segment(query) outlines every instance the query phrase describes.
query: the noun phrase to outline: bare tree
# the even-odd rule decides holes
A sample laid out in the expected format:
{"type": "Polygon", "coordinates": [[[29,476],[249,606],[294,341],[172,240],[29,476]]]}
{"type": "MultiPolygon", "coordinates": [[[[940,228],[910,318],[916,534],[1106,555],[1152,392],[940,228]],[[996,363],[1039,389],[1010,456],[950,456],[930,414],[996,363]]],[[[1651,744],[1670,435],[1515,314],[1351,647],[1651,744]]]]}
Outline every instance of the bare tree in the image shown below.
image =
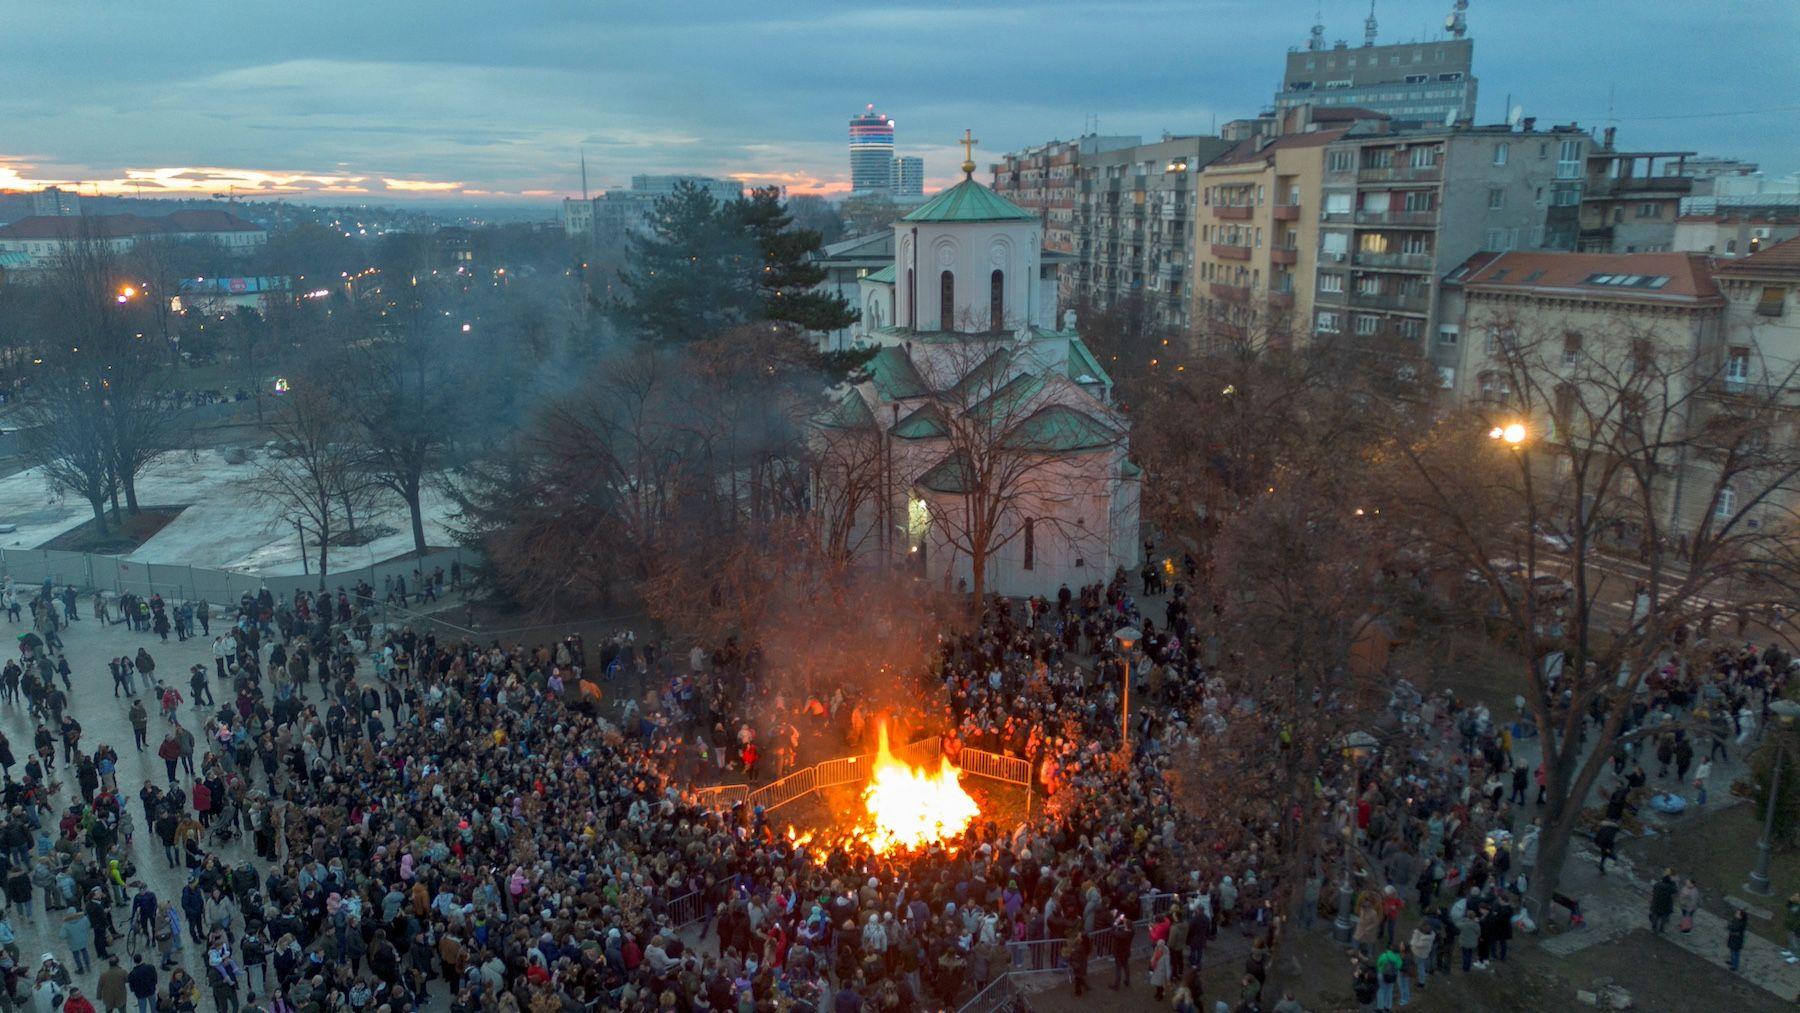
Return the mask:
{"type": "Polygon", "coordinates": [[[22,448],[25,459],[42,470],[53,485],[81,496],[92,508],[96,530],[101,535],[107,534],[106,503],[116,485],[106,430],[106,418],[94,388],[79,372],[57,369],[41,374],[23,414],[22,448]]]}
{"type": "Polygon", "coordinates": [[[265,421],[273,445],[249,482],[256,493],[313,538],[317,551],[318,575],[322,589],[330,570],[330,548],[339,531],[338,524],[352,509],[354,490],[359,480],[359,450],[351,439],[353,435],[330,373],[318,367],[299,374],[265,421]]]}
{"type": "Polygon", "coordinates": [[[1779,400],[1796,379],[1785,365],[1759,386],[1730,382],[1722,347],[1673,344],[1661,334],[1617,322],[1598,333],[1532,330],[1514,317],[1497,317],[1484,329],[1492,360],[1481,376],[1482,402],[1394,440],[1394,510],[1432,551],[1444,553],[1484,585],[1489,612],[1521,652],[1525,703],[1539,731],[1547,796],[1534,898],[1547,905],[1569,853],[1571,832],[1616,743],[1639,740],[1651,730],[1632,726],[1633,701],[1647,674],[1670,659],[1673,644],[1690,631],[1700,636],[1723,609],[1744,615],[1790,606],[1800,591],[1800,539],[1795,510],[1800,491],[1800,450],[1791,439],[1792,412],[1779,400]]]}

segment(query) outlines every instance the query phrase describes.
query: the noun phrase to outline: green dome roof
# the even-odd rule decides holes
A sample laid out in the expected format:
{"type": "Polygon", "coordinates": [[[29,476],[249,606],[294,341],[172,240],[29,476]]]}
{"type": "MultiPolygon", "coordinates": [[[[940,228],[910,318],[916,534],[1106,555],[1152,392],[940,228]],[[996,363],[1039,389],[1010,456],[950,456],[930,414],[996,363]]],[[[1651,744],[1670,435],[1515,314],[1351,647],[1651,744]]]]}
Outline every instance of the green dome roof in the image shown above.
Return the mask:
{"type": "Polygon", "coordinates": [[[903,221],[914,222],[972,222],[1036,220],[1037,216],[970,178],[965,178],[962,182],[942,191],[926,203],[904,216],[903,221]]]}

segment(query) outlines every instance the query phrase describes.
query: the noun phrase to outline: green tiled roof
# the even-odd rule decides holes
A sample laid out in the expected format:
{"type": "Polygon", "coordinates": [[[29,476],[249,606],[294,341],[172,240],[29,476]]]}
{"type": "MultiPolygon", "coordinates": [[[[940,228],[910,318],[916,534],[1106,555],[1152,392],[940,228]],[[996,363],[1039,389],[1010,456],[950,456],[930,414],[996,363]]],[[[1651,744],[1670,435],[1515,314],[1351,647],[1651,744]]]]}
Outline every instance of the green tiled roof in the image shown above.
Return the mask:
{"type": "Polygon", "coordinates": [[[897,438],[912,440],[943,437],[949,432],[941,409],[935,404],[929,403],[922,406],[895,424],[890,430],[890,434],[897,438]]]}
{"type": "Polygon", "coordinates": [[[969,177],[961,182],[939,193],[927,202],[903,217],[904,222],[970,222],[1036,220],[1037,216],[969,177]]]}
{"type": "Polygon", "coordinates": [[[1079,382],[1084,374],[1105,385],[1110,386],[1112,382],[1110,377],[1081,339],[1077,338],[1070,338],[1067,371],[1070,379],[1079,382]]]}
{"type": "Polygon", "coordinates": [[[896,280],[896,274],[894,265],[890,264],[867,275],[863,280],[880,283],[893,284],[896,280]]]}
{"type": "Polygon", "coordinates": [[[838,403],[819,416],[818,423],[824,427],[847,430],[875,428],[875,419],[863,396],[852,389],[838,403]]]}
{"type": "Polygon", "coordinates": [[[929,394],[929,388],[904,350],[898,346],[884,345],[865,366],[876,388],[885,400],[892,401],[929,394]]]}
{"type": "Polygon", "coordinates": [[[1118,443],[1119,436],[1093,417],[1066,405],[1053,405],[1036,412],[1019,424],[1007,438],[1008,444],[1022,450],[1049,452],[1071,452],[1096,449],[1118,443]]]}
{"type": "Polygon", "coordinates": [[[1042,375],[1021,373],[980,402],[970,407],[969,414],[993,424],[998,423],[1003,424],[1026,403],[1043,389],[1046,381],[1042,375]]]}
{"type": "MultiPolygon", "coordinates": [[[[972,392],[980,392],[986,385],[996,382],[1012,359],[1012,352],[1007,348],[1002,347],[995,350],[963,376],[948,392],[960,401],[967,398],[972,392]]],[[[995,388],[986,387],[990,392],[995,388]]]]}
{"type": "Polygon", "coordinates": [[[972,470],[966,451],[956,451],[920,476],[916,484],[923,488],[942,493],[954,494],[965,493],[973,486],[972,470]]]}

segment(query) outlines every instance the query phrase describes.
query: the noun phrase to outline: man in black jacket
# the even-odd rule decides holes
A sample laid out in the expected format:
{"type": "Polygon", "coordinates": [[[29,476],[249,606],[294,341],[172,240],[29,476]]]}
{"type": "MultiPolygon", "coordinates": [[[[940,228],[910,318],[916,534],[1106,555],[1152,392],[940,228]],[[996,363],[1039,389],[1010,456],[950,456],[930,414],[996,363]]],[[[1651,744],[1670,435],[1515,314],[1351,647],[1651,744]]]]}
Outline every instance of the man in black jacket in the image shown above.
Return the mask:
{"type": "Polygon", "coordinates": [[[141,954],[133,956],[133,966],[126,979],[127,985],[133,997],[138,1000],[140,1009],[154,1005],[158,982],[158,974],[154,966],[147,964],[141,954]]]}

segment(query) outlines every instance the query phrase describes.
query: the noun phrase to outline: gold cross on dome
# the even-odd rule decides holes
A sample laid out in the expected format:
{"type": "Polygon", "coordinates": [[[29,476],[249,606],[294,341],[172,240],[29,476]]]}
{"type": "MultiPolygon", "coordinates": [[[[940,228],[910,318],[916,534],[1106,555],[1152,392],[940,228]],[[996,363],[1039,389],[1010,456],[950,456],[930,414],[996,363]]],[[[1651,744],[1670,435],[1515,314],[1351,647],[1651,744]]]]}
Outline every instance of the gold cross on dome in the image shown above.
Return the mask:
{"type": "Polygon", "coordinates": [[[969,129],[965,129],[964,137],[958,142],[965,148],[965,158],[962,168],[966,175],[971,175],[976,168],[972,158],[972,149],[974,144],[980,142],[973,138],[969,129]]]}

